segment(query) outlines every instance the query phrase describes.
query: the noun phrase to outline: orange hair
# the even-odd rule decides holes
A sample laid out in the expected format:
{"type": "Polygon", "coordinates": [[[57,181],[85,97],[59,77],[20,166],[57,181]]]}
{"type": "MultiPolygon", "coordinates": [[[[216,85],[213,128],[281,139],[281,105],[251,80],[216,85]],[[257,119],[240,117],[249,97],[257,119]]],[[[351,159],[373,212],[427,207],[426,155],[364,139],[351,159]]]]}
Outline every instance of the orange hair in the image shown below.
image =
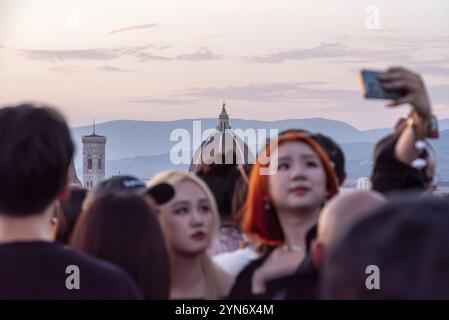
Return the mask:
{"type": "MultiPolygon", "coordinates": [[[[264,204],[265,199],[270,199],[268,188],[268,175],[260,175],[260,169],[269,166],[269,164],[262,164],[260,160],[262,152],[260,153],[255,165],[253,166],[249,180],[248,193],[246,204],[246,210],[242,221],[243,230],[248,234],[254,236],[264,242],[271,244],[280,244],[284,242],[284,234],[278,218],[274,212],[266,210],[264,204]]],[[[326,189],[329,195],[329,198],[338,193],[338,184],[336,174],[329,157],[319,144],[306,134],[298,132],[289,132],[278,137],[277,145],[280,146],[285,143],[295,141],[305,143],[317,154],[320,159],[326,175],[326,189]]],[[[273,147],[272,143],[267,143],[265,150],[265,155],[269,157],[273,147]]]]}

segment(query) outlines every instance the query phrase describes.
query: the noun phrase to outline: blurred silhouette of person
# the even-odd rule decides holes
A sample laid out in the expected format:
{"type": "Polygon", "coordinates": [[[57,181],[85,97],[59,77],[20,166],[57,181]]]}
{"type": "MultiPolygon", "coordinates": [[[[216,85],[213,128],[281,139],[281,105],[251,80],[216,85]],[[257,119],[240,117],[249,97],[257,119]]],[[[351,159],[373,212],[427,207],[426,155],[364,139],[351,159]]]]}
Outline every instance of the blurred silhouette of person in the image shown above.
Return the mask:
{"type": "Polygon", "coordinates": [[[0,108],[0,186],[0,299],[140,299],[142,295],[128,274],[116,266],[64,247],[61,243],[54,243],[55,232],[58,221],[59,202],[64,202],[67,195],[68,171],[73,155],[74,148],[69,129],[63,117],[55,110],[46,106],[40,107],[30,104],[25,104],[14,107],[0,108]],[[78,278],[82,274],[82,286],[76,283],[78,269],[78,278]]]}
{"type": "Polygon", "coordinates": [[[155,214],[141,196],[128,192],[111,192],[98,197],[86,212],[82,214],[75,228],[71,241],[71,246],[95,257],[112,263],[119,266],[130,274],[146,299],[168,299],[170,285],[168,255],[160,225],[155,214]]]}
{"type": "Polygon", "coordinates": [[[449,299],[449,251],[446,246],[449,242],[449,214],[449,204],[446,199],[430,198],[404,200],[390,203],[380,208],[357,224],[339,241],[331,245],[325,257],[322,273],[321,296],[324,299],[449,299]]]}

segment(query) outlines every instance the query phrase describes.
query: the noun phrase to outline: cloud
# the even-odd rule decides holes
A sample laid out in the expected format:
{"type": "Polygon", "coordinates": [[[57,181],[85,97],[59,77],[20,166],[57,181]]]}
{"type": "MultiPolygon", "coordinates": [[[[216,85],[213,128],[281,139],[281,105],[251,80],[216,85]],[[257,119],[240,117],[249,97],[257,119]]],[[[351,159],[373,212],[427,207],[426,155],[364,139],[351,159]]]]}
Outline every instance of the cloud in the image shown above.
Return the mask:
{"type": "Polygon", "coordinates": [[[51,62],[61,60],[109,60],[117,58],[121,56],[122,54],[121,50],[117,49],[95,49],[73,50],[44,50],[22,49],[15,49],[14,51],[20,55],[30,60],[47,61],[51,62]]]}
{"type": "Polygon", "coordinates": [[[101,66],[96,69],[97,71],[108,72],[132,72],[135,70],[131,70],[119,68],[111,66],[101,66]]]}
{"type": "Polygon", "coordinates": [[[140,60],[137,62],[145,62],[150,60],[154,60],[165,61],[172,60],[172,58],[164,56],[156,55],[146,52],[138,52],[132,55],[140,60]]]}
{"type": "Polygon", "coordinates": [[[138,30],[152,28],[158,27],[160,25],[152,23],[154,24],[146,24],[130,26],[118,29],[113,30],[107,33],[107,35],[110,35],[118,33],[130,31],[134,30],[138,30]]]}
{"type": "Polygon", "coordinates": [[[189,105],[196,104],[202,100],[221,100],[225,99],[258,102],[298,102],[300,101],[314,103],[327,103],[336,100],[344,100],[355,96],[359,98],[360,94],[355,90],[332,90],[321,87],[325,82],[303,82],[299,83],[274,83],[252,84],[241,86],[211,87],[201,88],[192,88],[167,97],[152,97],[152,96],[133,98],[129,100],[130,102],[158,104],[163,105],[174,105],[185,104],[189,105]]]}
{"type": "Polygon", "coordinates": [[[137,58],[141,61],[156,60],[169,60],[172,58],[150,54],[146,51],[151,47],[156,47],[153,45],[145,45],[147,46],[131,47],[105,48],[70,50],[45,50],[23,49],[11,49],[12,52],[30,60],[45,61],[49,62],[68,61],[93,60],[109,61],[115,59],[128,56],[137,58]]]}
{"type": "Polygon", "coordinates": [[[144,98],[134,98],[129,100],[130,102],[137,103],[153,104],[158,105],[194,105],[198,104],[198,102],[194,100],[185,99],[179,98],[148,98],[142,97],[144,98]]]}
{"type": "Polygon", "coordinates": [[[217,34],[213,34],[199,35],[198,37],[200,38],[207,39],[221,37],[221,34],[215,33],[217,34]]]}
{"type": "Polygon", "coordinates": [[[275,83],[253,84],[242,86],[212,87],[204,88],[197,88],[188,90],[184,95],[202,99],[223,99],[240,100],[262,102],[291,101],[324,102],[329,102],[335,99],[347,99],[351,97],[361,95],[355,90],[339,90],[311,87],[323,84],[322,82],[302,82],[300,83],[275,83]]]}
{"type": "Polygon", "coordinates": [[[57,64],[52,66],[49,69],[50,71],[58,73],[67,75],[78,74],[89,74],[93,72],[79,66],[75,65],[65,65],[57,64]]]}
{"type": "Polygon", "coordinates": [[[177,56],[177,59],[183,61],[198,61],[213,60],[217,60],[221,59],[221,56],[217,55],[216,55],[209,49],[205,47],[202,47],[199,51],[194,53],[190,54],[181,55],[177,56]]]}
{"type": "Polygon", "coordinates": [[[105,72],[132,72],[135,70],[132,70],[124,69],[106,65],[105,66],[101,66],[95,69],[87,68],[77,65],[73,65],[57,63],[53,65],[48,69],[51,71],[63,74],[92,74],[96,72],[94,71],[105,72]]]}
{"type": "Polygon", "coordinates": [[[303,60],[317,58],[326,58],[347,57],[352,56],[353,52],[342,45],[337,43],[321,43],[319,46],[311,48],[305,49],[297,49],[286,51],[274,53],[267,55],[262,56],[258,55],[246,57],[243,59],[250,62],[263,63],[281,63],[285,61],[292,60],[303,60]]]}

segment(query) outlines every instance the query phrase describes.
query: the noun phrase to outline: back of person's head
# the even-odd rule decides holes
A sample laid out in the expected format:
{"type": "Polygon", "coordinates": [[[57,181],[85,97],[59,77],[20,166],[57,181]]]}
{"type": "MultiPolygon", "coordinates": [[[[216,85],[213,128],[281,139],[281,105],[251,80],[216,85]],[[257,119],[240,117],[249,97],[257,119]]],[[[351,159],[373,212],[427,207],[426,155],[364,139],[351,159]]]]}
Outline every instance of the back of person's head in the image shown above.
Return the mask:
{"type": "Polygon", "coordinates": [[[25,104],[12,107],[3,107],[0,111],[0,212],[13,216],[28,216],[42,212],[66,187],[68,170],[74,152],[74,148],[69,129],[62,115],[50,107],[38,107],[32,104],[25,104]]]}
{"type": "Polygon", "coordinates": [[[320,216],[318,222],[318,229],[317,238],[313,241],[312,248],[312,258],[316,266],[321,266],[325,257],[328,246],[337,241],[354,225],[386,202],[384,196],[379,193],[372,191],[364,191],[359,190],[346,193],[340,194],[329,200],[320,212],[320,216]]]}
{"type": "Polygon", "coordinates": [[[70,242],[71,246],[100,259],[106,260],[119,266],[129,273],[143,293],[146,299],[167,299],[169,294],[169,272],[168,255],[160,226],[155,214],[146,203],[141,196],[131,193],[111,193],[100,196],[96,199],[86,212],[82,213],[76,225],[70,242]]]}
{"type": "Polygon", "coordinates": [[[326,257],[322,275],[322,298],[327,299],[449,299],[449,252],[448,248],[449,240],[449,202],[444,199],[427,198],[413,201],[389,203],[377,210],[352,228],[342,240],[331,247],[326,257]]]}
{"type": "Polygon", "coordinates": [[[232,206],[233,218],[239,226],[242,220],[245,209],[245,206],[248,190],[249,174],[242,168],[240,168],[242,174],[239,176],[235,182],[232,198],[232,206]]]}
{"type": "Polygon", "coordinates": [[[127,175],[122,175],[120,176],[115,176],[102,181],[93,191],[88,193],[82,205],[82,210],[87,211],[96,198],[100,197],[103,195],[111,193],[132,193],[144,196],[144,198],[151,207],[155,207],[159,204],[165,203],[171,199],[174,195],[174,188],[167,184],[160,184],[156,185],[152,188],[148,188],[145,186],[145,182],[133,176],[127,175]]]}
{"type": "Polygon", "coordinates": [[[87,189],[77,186],[70,186],[69,189],[68,196],[65,200],[61,201],[61,212],[63,216],[63,222],[62,227],[58,229],[56,240],[61,242],[65,244],[68,244],[71,235],[76,222],[82,210],[82,205],[87,193],[87,189]]]}
{"type": "Polygon", "coordinates": [[[430,144],[426,143],[425,148],[420,156],[426,165],[423,167],[416,167],[413,163],[409,165],[401,162],[395,158],[395,144],[399,137],[399,133],[395,132],[384,137],[375,145],[373,158],[374,162],[371,178],[373,190],[389,195],[396,193],[413,191],[424,192],[431,186],[434,174],[435,160],[434,152],[430,144]]]}
{"type": "Polygon", "coordinates": [[[218,208],[222,223],[232,223],[232,198],[236,181],[241,174],[237,165],[233,164],[202,164],[196,173],[207,185],[214,196],[218,208]]]}
{"type": "Polygon", "coordinates": [[[318,223],[318,239],[324,243],[329,244],[338,239],[340,234],[345,232],[344,231],[349,227],[367,215],[373,210],[386,203],[386,200],[384,196],[378,192],[372,191],[355,190],[350,192],[337,195],[328,201],[321,211],[318,223]]]}

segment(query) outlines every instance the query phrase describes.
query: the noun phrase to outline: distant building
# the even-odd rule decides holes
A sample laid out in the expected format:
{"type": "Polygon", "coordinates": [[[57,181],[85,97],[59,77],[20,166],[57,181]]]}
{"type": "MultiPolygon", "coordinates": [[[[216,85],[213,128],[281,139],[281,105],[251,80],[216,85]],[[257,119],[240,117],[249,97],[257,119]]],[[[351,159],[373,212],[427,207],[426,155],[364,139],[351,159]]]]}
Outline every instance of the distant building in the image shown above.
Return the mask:
{"type": "Polygon", "coordinates": [[[356,182],[356,189],[360,190],[364,190],[368,191],[372,189],[372,186],[370,177],[359,177],[356,182]]]}
{"type": "Polygon", "coordinates": [[[68,183],[72,185],[82,186],[82,184],[77,175],[74,163],[74,162],[73,158],[69,168],[68,179],[68,183]]]}
{"type": "Polygon", "coordinates": [[[83,179],[84,187],[90,190],[93,189],[105,179],[105,159],[106,157],[105,152],[106,136],[97,135],[95,132],[95,122],[93,125],[93,134],[82,137],[83,149],[83,179]]]}
{"type": "Polygon", "coordinates": [[[254,156],[251,151],[242,139],[234,133],[230,124],[228,115],[225,108],[226,104],[223,103],[221,112],[218,119],[218,124],[216,127],[216,131],[204,140],[194,154],[190,165],[189,170],[195,172],[203,163],[226,164],[245,164],[254,163],[254,156]]]}

